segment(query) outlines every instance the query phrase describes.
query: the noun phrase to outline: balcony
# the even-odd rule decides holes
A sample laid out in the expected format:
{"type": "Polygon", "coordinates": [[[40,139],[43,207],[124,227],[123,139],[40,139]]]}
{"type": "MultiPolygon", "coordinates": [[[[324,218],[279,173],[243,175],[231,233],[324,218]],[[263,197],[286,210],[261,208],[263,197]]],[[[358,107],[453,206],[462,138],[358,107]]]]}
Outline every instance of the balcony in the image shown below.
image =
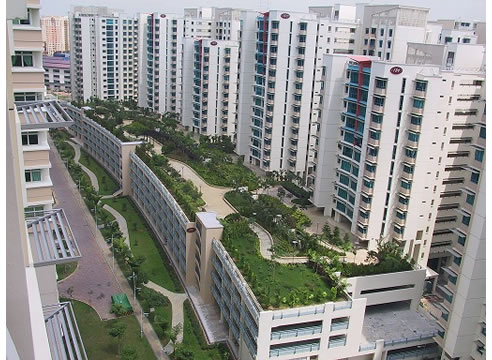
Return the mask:
{"type": "Polygon", "coordinates": [[[53,359],[88,360],[87,356],[72,308],[70,302],[65,302],[58,304],[43,306],[43,310],[49,345],[53,359]]]}
{"type": "Polygon", "coordinates": [[[422,108],[418,108],[414,106],[412,106],[411,112],[418,115],[423,115],[424,109],[422,108]]]}
{"type": "Polygon", "coordinates": [[[403,239],[403,234],[401,234],[397,232],[393,229],[392,235],[394,239],[399,240],[397,241],[402,241],[403,239]]]}
{"type": "Polygon", "coordinates": [[[384,106],[377,105],[373,105],[372,107],[372,111],[375,112],[380,113],[384,113],[384,106]]]}
{"type": "Polygon", "coordinates": [[[364,169],[364,171],[363,176],[367,177],[369,179],[375,179],[375,172],[371,172],[366,169],[364,169]]]}
{"type": "Polygon", "coordinates": [[[301,89],[295,88],[294,91],[295,94],[302,94],[302,87],[301,89]]]}
{"type": "Polygon", "coordinates": [[[403,157],[403,161],[409,164],[413,164],[412,165],[416,163],[416,158],[410,157],[408,155],[404,155],[403,157]]]}
{"type": "Polygon", "coordinates": [[[386,88],[382,88],[374,87],[374,94],[377,95],[385,96],[386,94],[386,88]]]}
{"type": "Polygon", "coordinates": [[[410,130],[414,132],[420,132],[421,130],[421,126],[422,125],[418,124],[419,125],[411,123],[409,125],[409,130],[410,130]]]}
{"type": "Polygon", "coordinates": [[[290,329],[278,331],[272,331],[271,336],[271,340],[278,340],[295,337],[306,336],[318,334],[322,333],[321,332],[321,325],[317,325],[319,326],[314,326],[299,328],[290,329]]]}
{"type": "Polygon", "coordinates": [[[369,195],[372,195],[373,191],[373,188],[370,188],[364,185],[363,185],[361,189],[361,191],[362,191],[369,195]]]}
{"type": "Polygon", "coordinates": [[[294,123],[291,124],[291,128],[295,129],[299,129],[299,123],[292,122],[294,123]]]}
{"type": "Polygon", "coordinates": [[[319,351],[320,345],[319,340],[315,341],[311,341],[305,342],[298,342],[289,344],[285,344],[281,346],[271,346],[269,357],[272,358],[279,357],[283,357],[289,355],[293,355],[314,352],[319,351]]]}
{"type": "Polygon", "coordinates": [[[397,208],[404,212],[408,210],[408,204],[404,204],[400,202],[398,202],[396,206],[397,206],[397,208]]]}
{"type": "Polygon", "coordinates": [[[371,208],[371,204],[369,203],[367,203],[363,201],[362,200],[359,204],[359,207],[367,211],[369,211],[371,208]]]}
{"type": "Polygon", "coordinates": [[[402,171],[401,177],[406,180],[409,181],[413,180],[413,173],[409,173],[404,171],[402,171]]]}
{"type": "Polygon", "coordinates": [[[299,138],[299,137],[298,133],[293,133],[290,135],[290,139],[293,140],[298,140],[299,138]]]}
{"type": "Polygon", "coordinates": [[[426,92],[426,91],[419,90],[415,90],[413,95],[416,97],[423,98],[425,98],[426,92]]]}
{"type": "Polygon", "coordinates": [[[418,141],[414,141],[414,140],[407,139],[407,141],[406,145],[412,148],[418,148],[418,141]]]}
{"type": "Polygon", "coordinates": [[[364,225],[368,225],[369,221],[369,219],[367,218],[365,218],[359,215],[358,219],[357,220],[360,224],[364,225]]]}
{"type": "Polygon", "coordinates": [[[74,261],[79,259],[81,255],[78,245],[74,237],[70,226],[62,208],[43,212],[41,216],[31,217],[26,219],[26,224],[33,257],[34,266],[40,266],[65,263],[74,261]]]}
{"type": "Polygon", "coordinates": [[[380,142],[380,140],[378,139],[374,139],[370,137],[368,139],[368,144],[374,146],[379,146],[380,142]]]}
{"type": "Polygon", "coordinates": [[[405,188],[401,186],[401,183],[399,187],[399,192],[402,194],[406,196],[409,196],[411,191],[410,189],[405,188]]]}

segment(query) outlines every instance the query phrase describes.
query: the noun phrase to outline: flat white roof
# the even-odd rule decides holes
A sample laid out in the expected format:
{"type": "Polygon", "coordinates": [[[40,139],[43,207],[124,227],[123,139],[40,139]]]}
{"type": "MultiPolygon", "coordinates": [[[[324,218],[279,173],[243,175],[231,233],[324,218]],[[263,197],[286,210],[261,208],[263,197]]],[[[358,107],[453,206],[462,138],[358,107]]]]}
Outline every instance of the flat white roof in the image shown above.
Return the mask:
{"type": "Polygon", "coordinates": [[[214,212],[198,212],[197,211],[196,216],[203,225],[207,228],[223,228],[223,226],[217,219],[217,214],[214,212]]]}

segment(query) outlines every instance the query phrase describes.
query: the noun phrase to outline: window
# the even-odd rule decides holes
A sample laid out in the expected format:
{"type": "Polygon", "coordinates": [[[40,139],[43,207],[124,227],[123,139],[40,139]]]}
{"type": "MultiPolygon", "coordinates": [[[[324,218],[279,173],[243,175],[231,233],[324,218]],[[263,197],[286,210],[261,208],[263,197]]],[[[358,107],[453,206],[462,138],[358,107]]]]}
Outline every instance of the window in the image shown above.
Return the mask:
{"type": "Polygon", "coordinates": [[[375,95],[374,100],[374,105],[377,106],[384,106],[384,98],[380,97],[376,97],[375,95]]]}
{"type": "Polygon", "coordinates": [[[476,184],[478,184],[480,174],[477,172],[472,172],[471,176],[470,181],[476,184]]]}
{"type": "Polygon", "coordinates": [[[35,170],[26,170],[25,173],[25,181],[28,182],[36,182],[41,181],[41,170],[37,169],[35,170]]]}
{"type": "Polygon", "coordinates": [[[416,125],[421,125],[422,119],[421,117],[413,115],[412,114],[410,120],[411,124],[416,125]]]}
{"type": "Polygon", "coordinates": [[[14,101],[32,101],[41,100],[41,94],[36,93],[32,92],[22,92],[18,93],[14,93],[14,101]]]}
{"type": "Polygon", "coordinates": [[[393,33],[393,29],[389,29],[388,32],[388,37],[392,37],[393,33]]]}
{"type": "Polygon", "coordinates": [[[44,206],[40,205],[38,206],[32,206],[24,208],[25,219],[26,218],[34,217],[41,216],[42,216],[44,211],[44,206]]]}
{"type": "Polygon", "coordinates": [[[424,105],[424,100],[420,99],[414,98],[413,103],[413,107],[414,107],[418,109],[423,109],[424,105]]]}
{"type": "Polygon", "coordinates": [[[480,130],[479,137],[485,139],[486,137],[486,129],[485,127],[481,127],[480,130]]]}
{"type": "Polygon", "coordinates": [[[418,142],[419,140],[419,134],[411,132],[409,132],[408,135],[408,140],[412,141],[413,142],[418,142]]]}
{"type": "Polygon", "coordinates": [[[12,66],[15,67],[33,67],[33,55],[32,51],[15,51],[15,55],[12,55],[11,60],[12,58],[12,66]]]}
{"type": "Polygon", "coordinates": [[[35,145],[39,144],[38,132],[27,132],[26,133],[22,133],[21,137],[22,139],[22,145],[35,145]]]}
{"type": "Polygon", "coordinates": [[[482,150],[476,149],[475,152],[475,160],[481,162],[483,161],[484,151],[482,150]]]}
{"type": "Polygon", "coordinates": [[[30,25],[31,23],[31,14],[30,9],[27,9],[27,18],[23,19],[17,18],[13,19],[12,22],[15,25],[30,25]]]}
{"type": "Polygon", "coordinates": [[[471,216],[467,215],[463,215],[462,220],[462,222],[463,224],[468,226],[470,222],[471,216]]]}
{"type": "Polygon", "coordinates": [[[425,82],[420,81],[416,81],[416,90],[419,91],[425,92],[426,90],[427,83],[425,82]]]}
{"type": "Polygon", "coordinates": [[[473,205],[474,204],[475,196],[474,194],[467,194],[466,197],[466,202],[471,205],[473,205]]]}
{"type": "Polygon", "coordinates": [[[272,29],[278,29],[279,27],[279,21],[272,21],[272,29]]]}
{"type": "Polygon", "coordinates": [[[384,28],[381,28],[380,31],[380,36],[384,36],[384,28]]]}

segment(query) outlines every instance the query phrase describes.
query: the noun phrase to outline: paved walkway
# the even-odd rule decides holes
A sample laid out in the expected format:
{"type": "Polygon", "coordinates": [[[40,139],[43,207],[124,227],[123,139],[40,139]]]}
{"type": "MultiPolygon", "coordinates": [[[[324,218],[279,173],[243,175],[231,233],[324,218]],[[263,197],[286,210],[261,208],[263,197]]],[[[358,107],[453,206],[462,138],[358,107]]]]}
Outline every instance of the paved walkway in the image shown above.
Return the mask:
{"type": "Polygon", "coordinates": [[[92,185],[96,191],[97,193],[99,190],[99,186],[97,176],[89,169],[83,165],[79,162],[81,153],[80,150],[80,145],[70,140],[66,142],[73,147],[75,151],[74,162],[79,165],[82,169],[89,177],[92,185]]]}
{"type": "Polygon", "coordinates": [[[127,223],[126,219],[117,211],[113,208],[110,206],[106,204],[104,204],[103,209],[104,209],[113,215],[118,223],[119,227],[125,238],[125,243],[129,246],[127,247],[131,248],[130,240],[127,223]]]}
{"type": "MultiPolygon", "coordinates": [[[[183,302],[189,297],[184,293],[175,293],[168,290],[156,284],[149,280],[145,286],[156,291],[160,293],[168,298],[172,305],[172,328],[180,323],[184,327],[184,317],[183,302]]],[[[183,331],[181,331],[177,338],[177,342],[181,343],[183,339],[183,331]]]]}
{"type": "Polygon", "coordinates": [[[126,293],[133,307],[137,321],[142,325],[143,331],[157,359],[169,360],[168,356],[164,354],[163,347],[147,317],[143,317],[143,323],[140,315],[142,311],[139,302],[133,300],[133,291],[125,277],[117,265],[112,271],[110,265],[112,261],[112,254],[110,248],[105,242],[81,197],[76,186],[71,179],[59,155],[54,149],[54,145],[50,140],[50,161],[52,165],[50,173],[59,207],[63,207],[68,218],[82,254],[77,270],[69,277],[58,284],[60,295],[68,297],[67,288],[73,287],[72,297],[91,305],[98,313],[102,320],[113,319],[114,315],[110,313],[111,301],[111,295],[122,292],[126,293]]]}
{"type": "Polygon", "coordinates": [[[90,226],[91,217],[76,188],[58,154],[51,150],[50,155],[51,168],[50,173],[57,201],[56,206],[64,209],[82,254],[77,270],[69,277],[59,283],[59,291],[62,296],[69,297],[68,289],[73,290],[72,297],[80,300],[92,306],[103,320],[114,318],[114,315],[110,313],[111,301],[111,295],[122,291],[95,240],[96,234],[95,226],[90,226]]]}
{"type": "MultiPolygon", "coordinates": [[[[186,180],[191,180],[198,189],[202,193],[202,197],[206,204],[204,207],[206,211],[215,212],[220,219],[230,214],[236,212],[228,203],[224,201],[224,194],[233,189],[230,188],[214,186],[209,184],[188,165],[180,161],[169,158],[169,162],[172,167],[182,175],[180,176],[186,180]]],[[[153,150],[158,154],[162,154],[162,146],[159,142],[152,138],[150,140],[153,146],[153,150]]]]}
{"type": "Polygon", "coordinates": [[[260,252],[263,257],[267,259],[271,260],[272,256],[272,252],[271,249],[273,246],[273,241],[271,236],[267,231],[257,224],[255,223],[254,223],[249,225],[249,226],[254,233],[258,236],[260,243],[260,252]]]}

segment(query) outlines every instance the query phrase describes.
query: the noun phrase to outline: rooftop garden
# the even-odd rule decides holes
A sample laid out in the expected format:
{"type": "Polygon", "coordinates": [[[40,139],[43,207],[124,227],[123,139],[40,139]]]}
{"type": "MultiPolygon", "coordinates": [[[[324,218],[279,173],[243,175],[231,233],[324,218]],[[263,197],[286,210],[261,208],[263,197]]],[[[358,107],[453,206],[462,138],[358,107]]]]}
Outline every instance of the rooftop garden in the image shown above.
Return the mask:
{"type": "Polygon", "coordinates": [[[240,214],[258,223],[268,231],[272,236],[274,245],[272,250],[276,256],[306,256],[309,249],[318,251],[319,253],[327,256],[337,254],[337,252],[321,245],[319,240],[319,236],[315,234],[309,234],[304,229],[311,224],[311,220],[300,210],[295,207],[286,206],[282,201],[277,198],[267,195],[262,194],[257,197],[246,191],[231,191],[225,194],[226,200],[230,202],[240,214]]]}
{"type": "Polygon", "coordinates": [[[195,217],[195,213],[201,211],[201,209],[205,204],[200,192],[190,180],[184,180],[176,170],[170,165],[168,160],[165,156],[156,154],[152,151],[148,145],[137,146],[136,153],[145,164],[150,168],[176,200],[190,221],[193,221],[195,217]]]}
{"type": "Polygon", "coordinates": [[[293,307],[339,300],[343,295],[344,284],[333,272],[325,271],[306,264],[280,264],[262,257],[259,250],[259,241],[256,235],[249,227],[248,221],[237,214],[231,214],[223,220],[224,229],[222,242],[247,281],[261,306],[266,309],[293,307]]]}

